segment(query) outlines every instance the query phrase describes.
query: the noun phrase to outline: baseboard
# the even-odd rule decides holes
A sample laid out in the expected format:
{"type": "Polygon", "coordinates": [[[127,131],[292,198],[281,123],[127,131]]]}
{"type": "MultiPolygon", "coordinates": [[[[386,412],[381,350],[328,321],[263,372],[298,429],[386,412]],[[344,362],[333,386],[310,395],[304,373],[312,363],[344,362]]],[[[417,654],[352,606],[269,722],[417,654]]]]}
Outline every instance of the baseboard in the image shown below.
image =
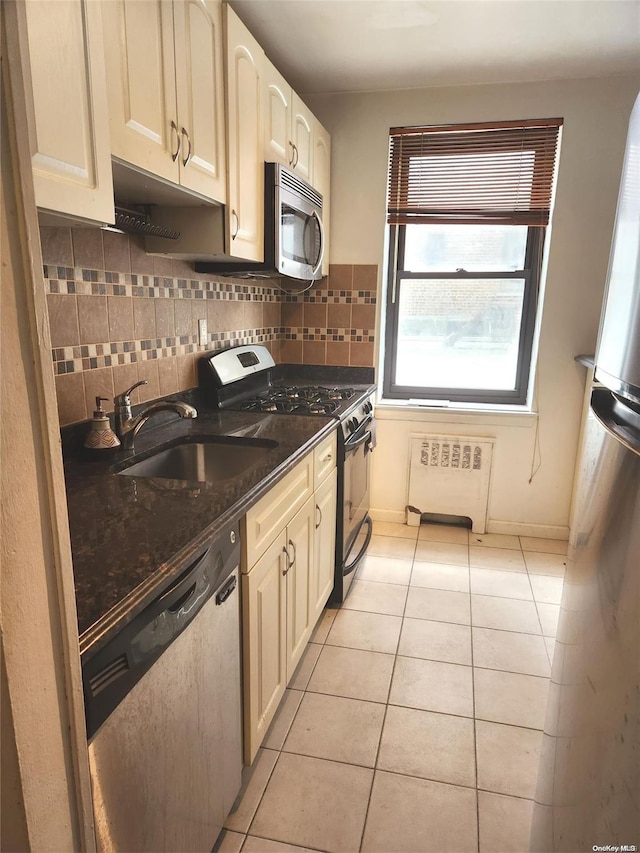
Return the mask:
{"type": "Polygon", "coordinates": [[[401,523],[402,524],[406,523],[406,514],[404,510],[399,511],[376,509],[370,509],[369,514],[374,521],[389,522],[401,523]]]}
{"type": "MultiPolygon", "coordinates": [[[[487,532],[539,538],[545,538],[565,541],[569,540],[569,526],[560,526],[493,520],[489,520],[487,524],[487,532]]],[[[370,509],[370,515],[374,521],[393,522],[402,524],[406,523],[405,511],[400,511],[380,509],[370,509]]]]}
{"type": "Polygon", "coordinates": [[[547,525],[493,520],[489,520],[487,524],[487,532],[512,535],[516,535],[539,538],[543,538],[566,541],[569,539],[569,526],[563,526],[547,525]]]}

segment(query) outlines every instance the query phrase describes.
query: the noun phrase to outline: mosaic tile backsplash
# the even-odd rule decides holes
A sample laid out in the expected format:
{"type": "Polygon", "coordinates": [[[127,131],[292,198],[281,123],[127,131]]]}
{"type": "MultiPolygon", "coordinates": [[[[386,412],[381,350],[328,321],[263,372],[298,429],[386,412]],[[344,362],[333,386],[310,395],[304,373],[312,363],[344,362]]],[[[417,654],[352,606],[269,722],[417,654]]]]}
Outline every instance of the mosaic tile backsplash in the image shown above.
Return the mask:
{"type": "Polygon", "coordinates": [[[96,395],[110,398],[144,377],[149,383],[138,390],[137,403],[193,387],[196,383],[196,362],[202,352],[243,343],[265,343],[277,362],[373,366],[377,266],[334,265],[328,277],[303,294],[293,295],[294,286],[281,291],[278,281],[254,283],[241,279],[219,278],[195,273],[191,263],[145,254],[141,238],[87,228],[42,227],[41,238],[52,345],[52,354],[61,426],[90,418],[96,395]],[[198,320],[207,318],[208,338],[206,346],[198,345],[198,320]]]}

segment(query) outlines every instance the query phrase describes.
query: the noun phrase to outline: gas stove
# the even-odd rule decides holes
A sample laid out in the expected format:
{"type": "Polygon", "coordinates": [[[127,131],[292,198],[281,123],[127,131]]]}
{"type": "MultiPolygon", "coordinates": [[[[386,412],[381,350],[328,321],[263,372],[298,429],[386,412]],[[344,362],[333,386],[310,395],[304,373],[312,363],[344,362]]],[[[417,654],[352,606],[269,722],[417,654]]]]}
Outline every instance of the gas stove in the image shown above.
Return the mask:
{"type": "Polygon", "coordinates": [[[219,408],[288,416],[314,415],[332,418],[337,421],[337,477],[336,538],[334,586],[330,601],[337,603],[344,600],[358,566],[363,558],[372,534],[372,523],[369,512],[370,455],[375,446],[374,386],[333,382],[329,378],[336,375],[335,369],[317,366],[309,370],[314,379],[321,376],[319,384],[293,384],[291,379],[274,379],[275,363],[267,348],[258,344],[234,347],[201,357],[198,367],[200,388],[210,404],[219,408]]]}
{"type": "Polygon", "coordinates": [[[199,360],[199,382],[210,403],[220,408],[257,412],[300,415],[317,415],[336,418],[341,422],[343,435],[348,436],[373,409],[374,385],[342,383],[329,381],[332,368],[327,368],[327,380],[314,384],[295,384],[289,380],[273,379],[275,363],[266,347],[259,345],[248,345],[235,347],[205,356],[199,360]]]}

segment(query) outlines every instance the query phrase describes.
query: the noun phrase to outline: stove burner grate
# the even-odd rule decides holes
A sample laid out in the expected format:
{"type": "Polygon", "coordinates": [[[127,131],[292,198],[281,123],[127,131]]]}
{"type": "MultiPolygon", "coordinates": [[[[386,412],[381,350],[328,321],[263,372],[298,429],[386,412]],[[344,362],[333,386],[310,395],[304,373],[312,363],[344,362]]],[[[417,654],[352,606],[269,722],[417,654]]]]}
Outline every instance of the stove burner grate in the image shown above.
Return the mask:
{"type": "Polygon", "coordinates": [[[332,415],[338,410],[343,400],[347,400],[354,396],[356,392],[353,388],[328,388],[321,386],[286,386],[280,387],[274,386],[258,396],[249,398],[241,403],[240,408],[247,411],[276,412],[280,413],[313,414],[332,415]]]}

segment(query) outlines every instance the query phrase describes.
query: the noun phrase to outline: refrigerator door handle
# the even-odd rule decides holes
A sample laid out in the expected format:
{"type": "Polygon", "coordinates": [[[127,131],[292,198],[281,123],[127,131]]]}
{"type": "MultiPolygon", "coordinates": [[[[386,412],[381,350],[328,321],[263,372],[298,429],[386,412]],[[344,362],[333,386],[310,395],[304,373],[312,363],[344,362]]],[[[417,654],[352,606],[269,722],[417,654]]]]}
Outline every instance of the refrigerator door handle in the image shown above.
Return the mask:
{"type": "Polygon", "coordinates": [[[640,433],[630,426],[626,426],[617,422],[612,415],[611,408],[611,393],[604,389],[594,389],[591,400],[591,408],[595,416],[607,432],[617,441],[636,455],[640,456],[640,433]]]}

